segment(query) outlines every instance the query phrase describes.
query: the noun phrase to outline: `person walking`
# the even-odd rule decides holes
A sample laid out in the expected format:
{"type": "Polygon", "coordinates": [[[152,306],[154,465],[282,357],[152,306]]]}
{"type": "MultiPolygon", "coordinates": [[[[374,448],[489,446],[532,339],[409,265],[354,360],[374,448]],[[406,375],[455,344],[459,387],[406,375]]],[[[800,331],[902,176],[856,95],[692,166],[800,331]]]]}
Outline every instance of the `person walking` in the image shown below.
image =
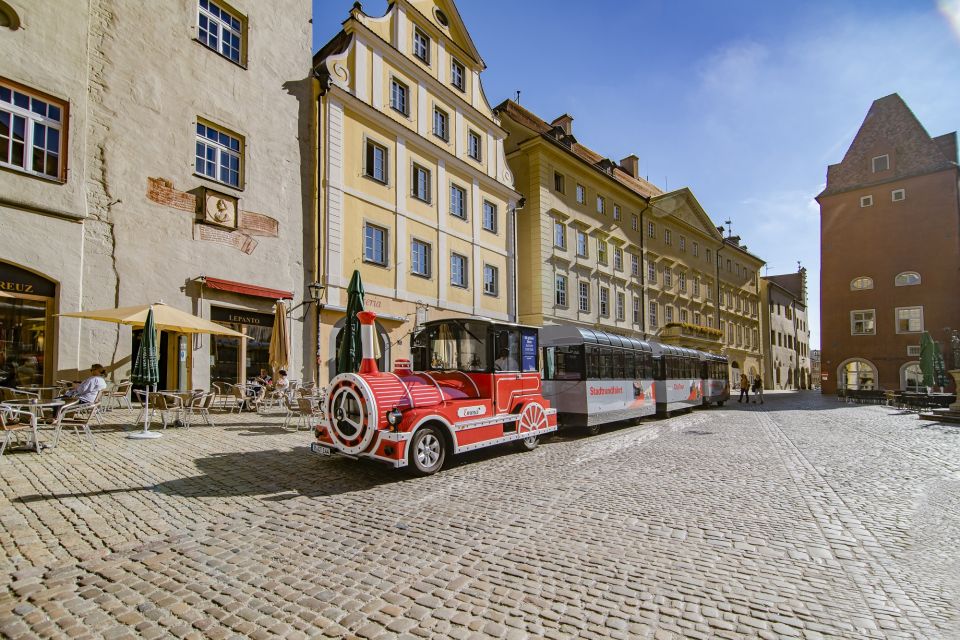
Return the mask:
{"type": "Polygon", "coordinates": [[[748,378],[745,373],[741,373],[740,378],[740,396],[738,400],[738,404],[745,401],[749,404],[749,389],[750,383],[748,378]]]}
{"type": "Polygon", "coordinates": [[[764,403],[763,398],[763,382],[761,377],[758,372],[754,379],[753,388],[754,395],[755,397],[754,402],[755,404],[758,398],[761,405],[764,403]]]}

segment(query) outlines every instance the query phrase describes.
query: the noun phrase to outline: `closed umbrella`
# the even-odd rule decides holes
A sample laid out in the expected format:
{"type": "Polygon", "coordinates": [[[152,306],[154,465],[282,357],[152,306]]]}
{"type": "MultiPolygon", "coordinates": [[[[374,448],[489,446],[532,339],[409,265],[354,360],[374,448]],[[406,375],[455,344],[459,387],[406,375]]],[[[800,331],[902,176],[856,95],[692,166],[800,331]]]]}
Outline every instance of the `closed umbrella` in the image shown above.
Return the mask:
{"type": "Polygon", "coordinates": [[[920,362],[920,366],[922,374],[922,384],[926,387],[930,387],[934,386],[935,372],[936,348],[935,344],[929,332],[924,331],[921,337],[920,362]]]}
{"type": "Polygon", "coordinates": [[[128,438],[139,439],[147,439],[160,438],[161,434],[149,431],[149,421],[150,407],[149,403],[151,386],[155,388],[159,381],[159,372],[157,338],[153,312],[151,308],[146,316],[140,345],[131,374],[131,381],[135,384],[144,385],[146,389],[146,396],[144,402],[144,427],[142,432],[130,434],[128,438]]]}
{"type": "Polygon", "coordinates": [[[278,376],[278,371],[282,369],[288,369],[289,365],[289,356],[288,333],[286,321],[286,308],[282,301],[277,300],[275,307],[275,314],[273,328],[269,348],[269,363],[273,370],[273,374],[275,378],[278,376]]]}
{"type": "Polygon", "coordinates": [[[364,310],[364,290],[359,271],[355,270],[351,278],[347,291],[348,297],[345,322],[341,332],[341,337],[337,355],[337,373],[358,372],[362,355],[362,348],[359,324],[356,314],[364,310]]]}
{"type": "Polygon", "coordinates": [[[946,370],[944,358],[940,346],[940,342],[934,342],[934,379],[937,386],[943,390],[947,383],[946,370]]]}

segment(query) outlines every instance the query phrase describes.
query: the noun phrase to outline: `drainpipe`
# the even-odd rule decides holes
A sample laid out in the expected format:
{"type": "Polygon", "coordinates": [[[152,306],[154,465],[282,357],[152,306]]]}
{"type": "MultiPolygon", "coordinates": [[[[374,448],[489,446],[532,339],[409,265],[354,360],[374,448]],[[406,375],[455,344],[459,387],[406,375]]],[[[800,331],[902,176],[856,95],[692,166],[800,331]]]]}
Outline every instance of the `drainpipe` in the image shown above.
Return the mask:
{"type": "Polygon", "coordinates": [[[647,315],[646,286],[646,264],[647,258],[645,254],[645,236],[644,213],[649,207],[649,199],[646,206],[640,210],[640,220],[639,227],[641,255],[640,273],[641,285],[641,304],[640,308],[641,328],[642,336],[647,337],[646,323],[647,315]]]}

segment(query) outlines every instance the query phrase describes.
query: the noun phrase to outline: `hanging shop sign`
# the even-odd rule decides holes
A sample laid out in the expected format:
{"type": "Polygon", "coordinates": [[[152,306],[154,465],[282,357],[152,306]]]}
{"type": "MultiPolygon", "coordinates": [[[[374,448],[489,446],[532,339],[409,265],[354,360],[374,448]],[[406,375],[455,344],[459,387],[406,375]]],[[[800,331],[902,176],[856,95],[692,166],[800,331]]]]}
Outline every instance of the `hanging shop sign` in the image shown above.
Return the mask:
{"type": "Polygon", "coordinates": [[[270,314],[231,308],[211,306],[211,320],[217,322],[242,324],[266,327],[272,327],[274,323],[274,315],[270,314]]]}

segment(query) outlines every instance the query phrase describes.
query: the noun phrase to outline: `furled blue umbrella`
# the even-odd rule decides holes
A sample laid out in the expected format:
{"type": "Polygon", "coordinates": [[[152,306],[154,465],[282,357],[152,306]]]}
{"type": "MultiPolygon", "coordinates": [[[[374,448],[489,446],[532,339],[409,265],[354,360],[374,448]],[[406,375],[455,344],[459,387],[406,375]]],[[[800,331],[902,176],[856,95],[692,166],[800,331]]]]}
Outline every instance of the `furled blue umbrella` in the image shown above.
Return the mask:
{"type": "Polygon", "coordinates": [[[148,312],[145,322],[139,348],[131,374],[131,380],[134,384],[143,385],[146,389],[146,396],[144,402],[144,426],[143,431],[131,434],[127,437],[137,439],[145,439],[160,438],[161,434],[149,431],[149,423],[150,407],[149,402],[151,385],[155,392],[159,379],[159,371],[157,333],[152,307],[148,312]]]}
{"type": "Polygon", "coordinates": [[[348,372],[358,372],[362,356],[362,349],[360,329],[357,313],[364,311],[364,290],[359,271],[355,269],[347,289],[348,296],[345,322],[341,332],[341,337],[336,360],[336,370],[338,374],[348,372]]]}

